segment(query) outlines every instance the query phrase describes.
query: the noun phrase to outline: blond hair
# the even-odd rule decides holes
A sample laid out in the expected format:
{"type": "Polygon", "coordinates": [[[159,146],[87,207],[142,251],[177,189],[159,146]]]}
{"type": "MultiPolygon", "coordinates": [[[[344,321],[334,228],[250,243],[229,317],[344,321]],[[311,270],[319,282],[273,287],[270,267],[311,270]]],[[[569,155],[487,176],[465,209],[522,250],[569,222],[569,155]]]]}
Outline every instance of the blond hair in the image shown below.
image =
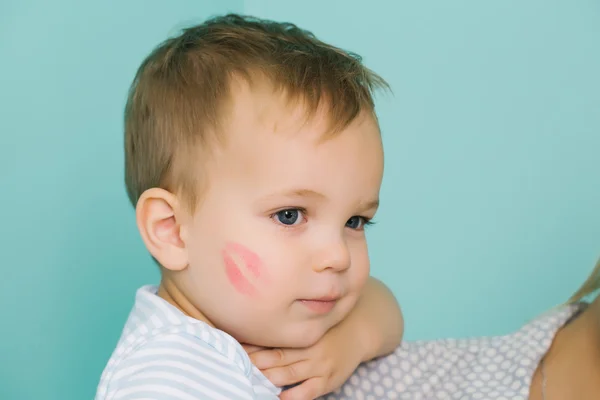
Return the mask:
{"type": "Polygon", "coordinates": [[[157,47],[141,64],[130,89],[125,110],[125,182],[130,201],[135,205],[143,192],[156,186],[174,192],[180,192],[192,210],[198,200],[198,173],[190,173],[189,164],[199,157],[198,151],[208,148],[218,138],[216,134],[225,114],[232,79],[239,77],[250,81],[257,75],[265,76],[277,89],[284,91],[289,98],[300,98],[308,115],[313,115],[324,103],[330,123],[330,132],[338,132],[356,118],[362,110],[374,110],[373,91],[378,88],[389,88],[384,80],[363,65],[359,56],[322,42],[311,33],[289,23],[281,23],[244,16],[231,14],[210,19],[199,25],[185,29],[179,36],[168,39],[157,47]]]}
{"type": "Polygon", "coordinates": [[[599,290],[600,290],[600,261],[599,259],[590,275],[587,279],[577,291],[572,295],[568,301],[569,304],[575,303],[580,301],[586,297],[593,294],[599,290]]]}

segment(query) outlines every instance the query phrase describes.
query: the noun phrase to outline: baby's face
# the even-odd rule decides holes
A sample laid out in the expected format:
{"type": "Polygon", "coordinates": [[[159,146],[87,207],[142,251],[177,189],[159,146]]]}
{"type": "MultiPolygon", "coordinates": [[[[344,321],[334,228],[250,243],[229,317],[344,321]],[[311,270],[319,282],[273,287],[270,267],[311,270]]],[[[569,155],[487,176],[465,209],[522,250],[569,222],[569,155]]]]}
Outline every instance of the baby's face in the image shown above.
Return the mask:
{"type": "Polygon", "coordinates": [[[304,347],[312,344],[330,328],[344,318],[354,305],[369,274],[369,260],[364,228],[376,212],[383,171],[383,150],[378,126],[372,115],[362,115],[337,136],[324,140],[325,121],[316,118],[302,126],[302,111],[292,112],[277,97],[241,90],[236,96],[227,126],[226,144],[214,153],[207,169],[208,188],[190,226],[186,230],[186,246],[189,250],[189,266],[186,271],[184,293],[192,302],[216,327],[225,331],[241,342],[274,347],[304,347]]]}

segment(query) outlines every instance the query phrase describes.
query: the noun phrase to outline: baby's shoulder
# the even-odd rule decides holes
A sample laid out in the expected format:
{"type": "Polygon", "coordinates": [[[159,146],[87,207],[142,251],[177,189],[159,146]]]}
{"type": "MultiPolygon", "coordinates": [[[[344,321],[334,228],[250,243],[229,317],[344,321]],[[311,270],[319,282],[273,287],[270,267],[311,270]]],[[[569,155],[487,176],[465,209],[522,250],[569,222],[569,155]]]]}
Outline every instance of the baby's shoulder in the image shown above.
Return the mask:
{"type": "Polygon", "coordinates": [[[201,321],[188,317],[159,298],[150,296],[146,293],[138,293],[135,305],[129,317],[117,346],[103,372],[97,392],[97,400],[111,399],[117,394],[146,390],[155,391],[176,391],[193,392],[199,398],[240,398],[256,389],[257,381],[252,363],[241,345],[232,337],[223,331],[216,329],[201,321]]]}

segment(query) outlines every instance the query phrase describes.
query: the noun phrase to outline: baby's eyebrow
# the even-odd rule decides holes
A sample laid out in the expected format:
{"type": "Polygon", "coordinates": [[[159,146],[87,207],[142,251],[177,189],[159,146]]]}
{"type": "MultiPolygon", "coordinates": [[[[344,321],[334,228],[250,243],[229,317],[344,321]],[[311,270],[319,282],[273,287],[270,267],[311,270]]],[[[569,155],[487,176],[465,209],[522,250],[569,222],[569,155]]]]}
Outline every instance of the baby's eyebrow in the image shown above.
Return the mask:
{"type": "Polygon", "coordinates": [[[276,197],[274,196],[290,197],[313,198],[319,200],[323,200],[328,197],[319,192],[309,189],[299,188],[295,188],[297,189],[292,189],[286,190],[272,194],[271,194],[266,197],[276,197]]]}
{"type": "Polygon", "coordinates": [[[367,210],[375,209],[379,207],[380,202],[379,199],[375,199],[368,202],[364,203],[364,208],[367,210]]]}
{"type": "MultiPolygon", "coordinates": [[[[267,199],[280,197],[299,198],[310,198],[321,201],[328,199],[325,194],[315,191],[311,189],[301,188],[295,188],[293,189],[283,190],[283,191],[270,194],[264,197],[263,199],[267,199]]],[[[379,198],[377,198],[372,200],[360,203],[360,207],[365,210],[378,209],[380,202],[379,198]]]]}

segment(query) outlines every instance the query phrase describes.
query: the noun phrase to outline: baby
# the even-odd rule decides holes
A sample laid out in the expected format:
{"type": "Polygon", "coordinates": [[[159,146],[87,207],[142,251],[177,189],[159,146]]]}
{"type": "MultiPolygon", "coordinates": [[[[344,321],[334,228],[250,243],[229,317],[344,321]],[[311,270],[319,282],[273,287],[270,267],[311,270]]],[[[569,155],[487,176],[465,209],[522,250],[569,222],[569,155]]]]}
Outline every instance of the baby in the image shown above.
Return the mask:
{"type": "MultiPolygon", "coordinates": [[[[370,278],[365,228],[377,212],[383,169],[382,141],[374,109],[373,92],[388,85],[362,64],[359,57],[324,43],[296,26],[229,14],[206,21],[161,44],[142,62],[131,88],[125,111],[125,170],[128,195],[136,208],[136,220],[144,244],[161,269],[161,285],[141,287],[119,342],[104,371],[96,394],[96,400],[139,399],[273,399],[281,395],[283,385],[300,384],[284,393],[282,397],[313,398],[339,387],[360,363],[392,351],[401,341],[402,315],[393,297],[383,285],[370,278]],[[253,364],[242,343],[259,354],[281,348],[306,351],[290,361],[287,378],[281,378],[281,369],[263,373],[253,364]],[[323,363],[310,348],[332,349],[335,342],[344,346],[328,353],[333,362],[323,363]]],[[[287,350],[278,350],[275,354],[285,355],[287,350]]]]}

